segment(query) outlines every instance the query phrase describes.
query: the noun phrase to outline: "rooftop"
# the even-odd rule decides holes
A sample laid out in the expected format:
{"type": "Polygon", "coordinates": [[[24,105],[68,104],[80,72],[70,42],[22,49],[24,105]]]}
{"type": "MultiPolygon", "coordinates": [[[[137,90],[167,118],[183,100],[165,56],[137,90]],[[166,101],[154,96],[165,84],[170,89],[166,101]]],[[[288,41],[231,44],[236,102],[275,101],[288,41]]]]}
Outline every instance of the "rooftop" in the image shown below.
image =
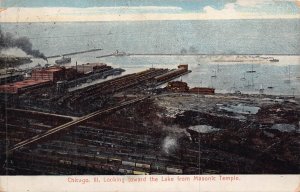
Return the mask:
{"type": "Polygon", "coordinates": [[[48,67],[50,68],[39,69],[32,71],[35,72],[53,72],[60,71],[63,69],[60,67],[48,67]]]}
{"type": "Polygon", "coordinates": [[[26,80],[18,82],[8,84],[4,85],[1,85],[0,88],[6,88],[13,87],[20,88],[34,85],[42,83],[51,82],[48,80],[35,80],[29,79],[31,80],[26,80]]]}

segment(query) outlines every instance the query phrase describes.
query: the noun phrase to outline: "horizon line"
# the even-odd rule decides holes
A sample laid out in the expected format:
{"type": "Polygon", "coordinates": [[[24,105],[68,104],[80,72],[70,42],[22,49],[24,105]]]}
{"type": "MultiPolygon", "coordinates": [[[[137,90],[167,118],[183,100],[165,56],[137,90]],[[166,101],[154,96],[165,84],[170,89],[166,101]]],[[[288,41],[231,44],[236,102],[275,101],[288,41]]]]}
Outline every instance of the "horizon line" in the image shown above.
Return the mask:
{"type": "Polygon", "coordinates": [[[298,17],[287,17],[277,18],[273,17],[267,18],[222,18],[209,19],[199,18],[191,18],[183,19],[179,18],[175,19],[147,19],[141,20],[143,19],[133,20],[129,20],[131,19],[125,20],[127,19],[123,20],[72,20],[74,21],[68,20],[58,20],[38,21],[1,21],[1,19],[0,18],[0,23],[45,23],[74,23],[93,22],[138,22],[157,21],[222,21],[241,20],[300,20],[300,16],[296,16],[298,17]]]}

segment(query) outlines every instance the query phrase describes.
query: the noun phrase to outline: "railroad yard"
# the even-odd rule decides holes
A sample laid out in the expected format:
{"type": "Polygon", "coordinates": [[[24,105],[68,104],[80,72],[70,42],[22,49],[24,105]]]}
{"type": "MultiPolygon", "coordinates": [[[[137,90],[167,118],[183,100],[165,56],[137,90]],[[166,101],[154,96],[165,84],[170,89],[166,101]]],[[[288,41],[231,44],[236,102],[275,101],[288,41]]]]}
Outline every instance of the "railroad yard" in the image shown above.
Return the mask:
{"type": "Polygon", "coordinates": [[[1,174],[15,175],[104,174],[133,174],[137,175],[156,174],[271,174],[298,173],[300,165],[299,154],[299,126],[300,115],[299,98],[261,95],[216,94],[212,88],[189,88],[186,83],[172,80],[190,72],[187,65],[178,65],[177,69],[152,68],[132,74],[122,75],[123,69],[114,69],[104,64],[87,64],[86,66],[69,69],[51,67],[34,71],[28,85],[26,80],[0,86],[1,96],[0,136],[1,140],[1,174]],[[87,86],[77,87],[93,79],[103,79],[102,82],[87,86]],[[164,83],[168,83],[167,88],[156,88],[164,83]],[[83,72],[88,67],[93,71],[88,73],[83,72]],[[105,79],[109,76],[114,76],[110,79],[105,79]]]}

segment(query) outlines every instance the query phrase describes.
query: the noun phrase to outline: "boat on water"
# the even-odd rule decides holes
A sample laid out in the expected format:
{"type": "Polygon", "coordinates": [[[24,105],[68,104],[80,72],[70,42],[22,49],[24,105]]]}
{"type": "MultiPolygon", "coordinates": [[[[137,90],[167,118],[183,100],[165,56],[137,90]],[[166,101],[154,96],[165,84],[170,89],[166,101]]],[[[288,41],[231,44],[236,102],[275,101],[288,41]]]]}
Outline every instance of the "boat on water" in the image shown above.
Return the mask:
{"type": "Polygon", "coordinates": [[[273,59],[268,60],[271,62],[279,62],[279,59],[271,58],[273,59]]]}
{"type": "Polygon", "coordinates": [[[252,66],[251,70],[247,71],[247,73],[255,73],[256,71],[252,68],[254,68],[253,65],[252,66]]]}
{"type": "Polygon", "coordinates": [[[290,64],[287,68],[288,72],[288,79],[286,79],[285,78],[284,83],[290,84],[288,83],[291,83],[291,79],[290,68],[290,64]]]}
{"type": "Polygon", "coordinates": [[[116,51],[116,52],[112,54],[115,56],[125,56],[128,55],[124,52],[121,52],[117,50],[116,51]]]}
{"type": "Polygon", "coordinates": [[[64,55],[61,59],[55,60],[55,63],[58,64],[63,64],[70,63],[71,62],[71,58],[69,57],[64,57],[64,55]]]}
{"type": "Polygon", "coordinates": [[[244,75],[241,79],[241,81],[245,81],[246,79],[245,72],[244,75]]]}
{"type": "Polygon", "coordinates": [[[216,72],[216,70],[213,70],[214,73],[215,74],[210,77],[215,78],[217,77],[216,72]]]}
{"type": "Polygon", "coordinates": [[[243,86],[247,88],[251,87],[250,81],[248,79],[248,83],[245,85],[243,86]]]}
{"type": "Polygon", "coordinates": [[[260,85],[259,93],[263,94],[264,90],[263,84],[260,85]]]}

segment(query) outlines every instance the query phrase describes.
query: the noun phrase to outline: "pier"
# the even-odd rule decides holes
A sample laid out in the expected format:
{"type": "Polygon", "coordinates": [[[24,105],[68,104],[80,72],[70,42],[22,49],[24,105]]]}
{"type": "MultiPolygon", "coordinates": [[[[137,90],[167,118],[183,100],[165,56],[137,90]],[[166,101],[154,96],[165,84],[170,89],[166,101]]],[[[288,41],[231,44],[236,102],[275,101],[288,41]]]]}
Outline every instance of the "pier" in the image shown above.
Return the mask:
{"type": "Polygon", "coordinates": [[[67,53],[59,55],[48,56],[47,58],[54,58],[64,56],[68,56],[80,54],[84,53],[93,52],[100,51],[104,49],[99,49],[101,48],[97,49],[92,49],[83,51],[79,51],[75,52],[67,53]]]}

